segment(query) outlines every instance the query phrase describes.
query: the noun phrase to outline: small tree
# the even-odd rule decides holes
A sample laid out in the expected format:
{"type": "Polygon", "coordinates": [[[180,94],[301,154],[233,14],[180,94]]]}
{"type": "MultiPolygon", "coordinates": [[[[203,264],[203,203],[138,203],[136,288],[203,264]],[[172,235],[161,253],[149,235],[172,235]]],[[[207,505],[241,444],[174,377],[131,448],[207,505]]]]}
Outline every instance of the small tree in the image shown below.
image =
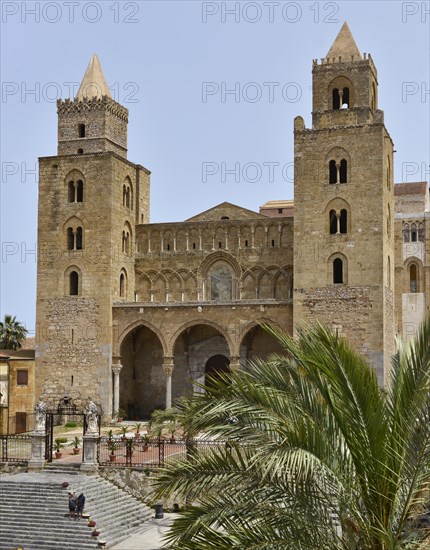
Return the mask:
{"type": "Polygon", "coordinates": [[[8,314],[4,314],[4,320],[0,324],[0,348],[7,349],[15,350],[22,347],[22,343],[25,339],[28,332],[26,328],[22,324],[16,320],[16,317],[8,314]]]}
{"type": "Polygon", "coordinates": [[[157,437],[161,437],[163,434],[163,430],[170,434],[171,438],[173,438],[179,426],[178,421],[178,410],[175,408],[170,408],[165,410],[157,409],[153,411],[149,424],[149,429],[152,434],[157,437]]]}

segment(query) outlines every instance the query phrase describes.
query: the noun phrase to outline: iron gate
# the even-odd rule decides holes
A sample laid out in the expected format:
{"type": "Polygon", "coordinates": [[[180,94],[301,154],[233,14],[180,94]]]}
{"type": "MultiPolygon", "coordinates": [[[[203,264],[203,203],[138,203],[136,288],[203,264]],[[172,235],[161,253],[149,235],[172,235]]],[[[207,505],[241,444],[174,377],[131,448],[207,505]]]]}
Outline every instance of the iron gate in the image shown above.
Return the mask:
{"type": "MultiPolygon", "coordinates": [[[[87,420],[85,412],[81,411],[78,411],[76,405],[72,404],[63,405],[61,402],[55,410],[47,411],[46,415],[45,432],[45,460],[48,462],[52,462],[54,441],[54,427],[60,425],[65,424],[69,417],[79,417],[79,421],[83,423],[83,435],[85,435],[87,431],[87,420]]],[[[101,415],[98,415],[98,430],[100,434],[101,420],[101,415]]],[[[83,441],[83,448],[84,446],[84,439],[83,441]]]]}

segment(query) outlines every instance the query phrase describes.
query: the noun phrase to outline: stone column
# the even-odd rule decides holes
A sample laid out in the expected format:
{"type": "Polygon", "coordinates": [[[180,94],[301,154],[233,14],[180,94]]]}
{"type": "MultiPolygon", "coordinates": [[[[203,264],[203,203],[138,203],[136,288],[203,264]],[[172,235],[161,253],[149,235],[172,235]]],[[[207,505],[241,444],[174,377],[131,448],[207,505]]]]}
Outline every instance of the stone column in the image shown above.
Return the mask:
{"type": "Polygon", "coordinates": [[[114,376],[113,400],[113,406],[112,417],[114,418],[115,414],[119,409],[119,400],[120,390],[119,377],[122,366],[121,364],[115,364],[110,368],[112,368],[112,372],[114,376]]]}
{"type": "Polygon", "coordinates": [[[230,367],[231,372],[233,372],[237,371],[240,367],[240,357],[238,356],[232,356],[230,360],[229,369],[230,367]]]}
{"type": "Polygon", "coordinates": [[[174,367],[173,363],[174,359],[173,357],[163,357],[163,368],[166,378],[166,393],[165,408],[168,409],[172,407],[172,375],[174,367]]]}

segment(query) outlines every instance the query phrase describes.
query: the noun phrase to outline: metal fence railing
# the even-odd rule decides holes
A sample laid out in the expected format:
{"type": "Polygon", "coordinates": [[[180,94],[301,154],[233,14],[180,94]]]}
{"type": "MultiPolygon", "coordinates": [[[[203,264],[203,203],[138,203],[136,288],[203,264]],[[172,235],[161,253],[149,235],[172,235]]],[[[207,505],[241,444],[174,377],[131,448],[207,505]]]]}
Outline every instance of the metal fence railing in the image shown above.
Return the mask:
{"type": "Polygon", "coordinates": [[[0,452],[0,459],[4,462],[25,462],[31,460],[31,436],[27,434],[23,435],[12,434],[14,435],[0,435],[0,443],[1,447],[0,452]]]}
{"type": "Polygon", "coordinates": [[[208,453],[212,452],[218,448],[225,448],[226,442],[220,441],[209,441],[171,440],[159,438],[151,439],[140,437],[129,438],[117,436],[110,437],[103,437],[99,438],[98,459],[99,464],[105,466],[130,466],[155,468],[164,466],[168,463],[177,458],[184,458],[194,453],[208,453]]]}

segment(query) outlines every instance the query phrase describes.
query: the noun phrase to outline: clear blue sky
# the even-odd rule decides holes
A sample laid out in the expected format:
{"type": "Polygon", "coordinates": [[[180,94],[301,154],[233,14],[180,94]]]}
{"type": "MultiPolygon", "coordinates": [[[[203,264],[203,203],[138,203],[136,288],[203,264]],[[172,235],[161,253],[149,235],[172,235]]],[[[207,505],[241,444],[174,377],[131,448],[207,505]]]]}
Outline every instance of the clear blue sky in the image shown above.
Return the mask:
{"type": "Polygon", "coordinates": [[[151,169],[151,222],[182,220],[225,200],[255,210],[269,199],[293,198],[292,172],[293,148],[293,118],[300,114],[311,127],[311,59],[324,57],[346,18],[361,52],[370,52],[377,67],[379,79],[379,107],[385,111],[385,123],[396,145],[395,182],[428,180],[429,150],[429,54],[430,2],[282,2],[204,2],[196,1],[10,2],[2,0],[1,79],[2,83],[1,122],[1,240],[2,244],[0,314],[12,313],[32,331],[35,327],[36,265],[34,252],[37,235],[37,178],[34,174],[38,156],[56,155],[57,132],[56,97],[69,98],[72,83],[79,84],[93,52],[98,53],[107,82],[120,102],[129,109],[128,158],[151,169]],[[231,174],[222,174],[238,163],[240,171],[239,181],[231,174]],[[203,177],[202,163],[211,163],[214,174],[203,177]],[[237,88],[239,97],[221,92],[237,88]],[[274,163],[272,175],[268,163],[274,163]]]}

